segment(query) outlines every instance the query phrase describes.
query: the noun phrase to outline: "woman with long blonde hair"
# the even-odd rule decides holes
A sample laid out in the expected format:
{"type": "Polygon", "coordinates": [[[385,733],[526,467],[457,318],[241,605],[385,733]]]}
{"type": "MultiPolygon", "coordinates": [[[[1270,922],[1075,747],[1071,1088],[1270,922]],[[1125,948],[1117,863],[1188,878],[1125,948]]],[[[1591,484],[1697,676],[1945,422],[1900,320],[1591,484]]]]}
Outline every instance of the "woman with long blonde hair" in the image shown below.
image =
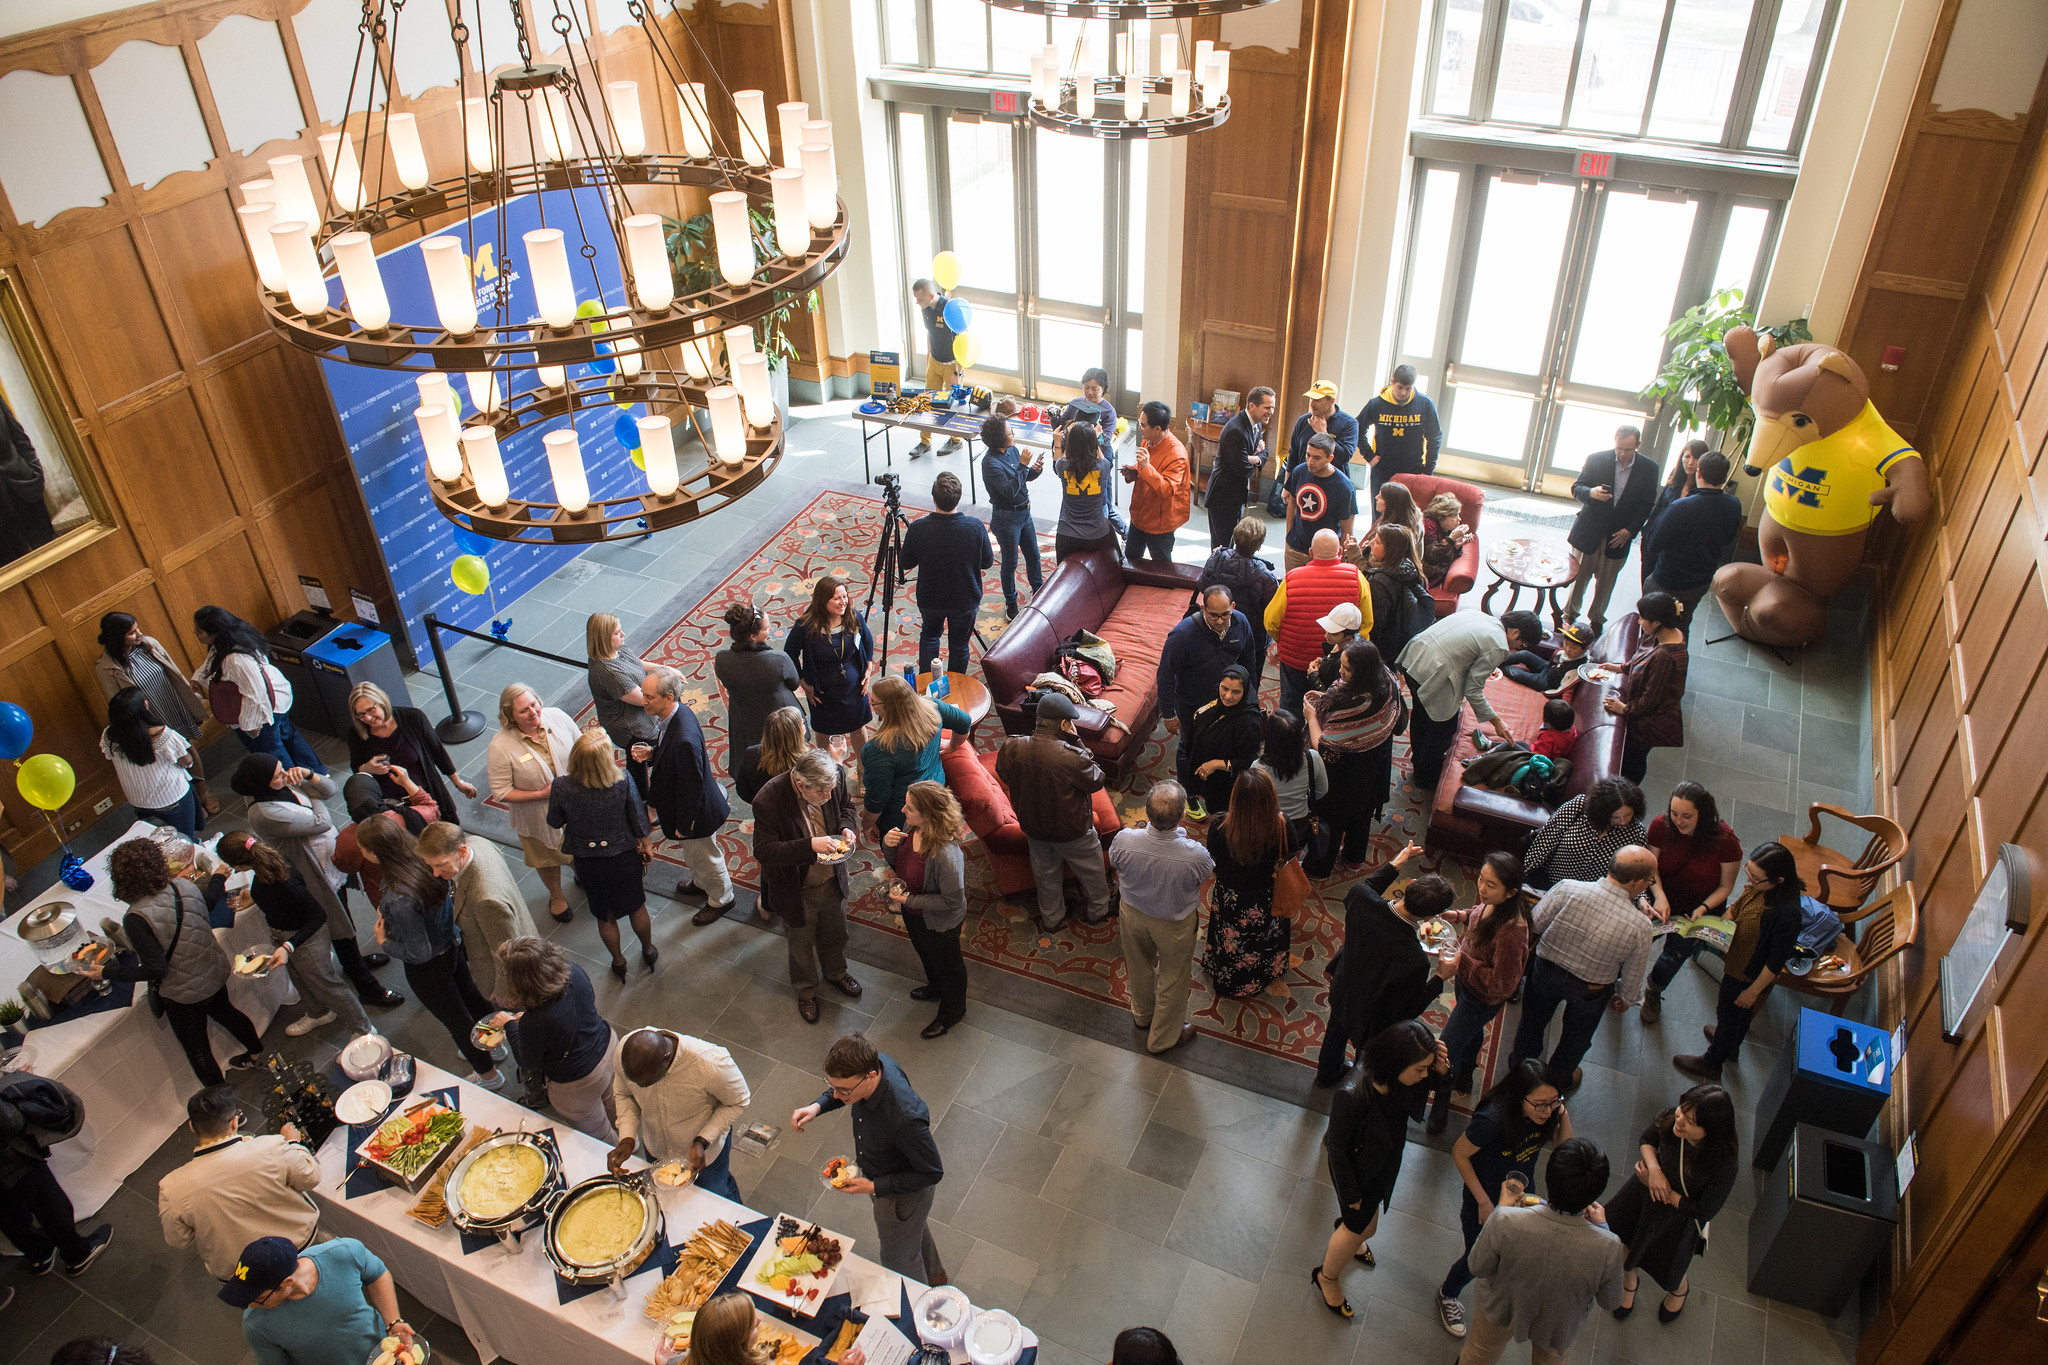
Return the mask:
{"type": "Polygon", "coordinates": [[[890,900],[899,913],[926,974],[926,985],[912,990],[911,999],[938,1001],[938,1015],[921,1033],[927,1039],[939,1038],[964,1017],[967,980],[959,938],[966,911],[963,850],[964,818],[957,799],[939,781],[912,782],[906,793],[903,829],[892,829],[882,838],[898,878],[889,887],[890,900]]]}
{"type": "Polygon", "coordinates": [[[735,765],[735,787],[741,797],[751,805],[754,797],[767,781],[789,770],[799,755],[815,744],[801,708],[788,706],[771,712],[765,720],[759,742],[746,749],[735,765]]]}
{"type": "Polygon", "coordinates": [[[642,659],[624,650],[625,634],[618,616],[602,612],[590,615],[586,623],[587,679],[599,724],[618,750],[628,755],[626,770],[644,800],[647,785],[645,765],[629,756],[635,743],[655,744],[661,725],[645,710],[646,699],[641,689],[648,669],[642,659]]]}
{"type": "Polygon", "coordinates": [[[698,1310],[692,1325],[687,1365],[775,1365],[776,1352],[757,1338],[759,1320],[751,1297],[743,1292],[730,1292],[711,1299],[698,1310]]]}
{"type": "Polygon", "coordinates": [[[562,833],[546,823],[545,811],[553,779],[565,771],[579,732],[572,718],[560,708],[545,707],[532,687],[517,681],[502,689],[498,712],[502,728],[491,740],[486,753],[486,771],[491,797],[506,805],[511,825],[519,840],[525,865],[534,868],[548,894],[548,911],[556,922],[569,923],[574,917],[562,888],[561,869],[573,860],[562,849],[562,833]]]}
{"type": "Polygon", "coordinates": [[[642,964],[651,972],[660,954],[653,942],[642,877],[644,866],[651,860],[652,840],[643,797],[620,772],[610,738],[601,731],[585,731],[571,747],[566,773],[552,779],[546,813],[547,824],[563,830],[563,849],[571,855],[578,884],[585,892],[602,941],[611,954],[610,971],[622,983],[628,975],[617,920],[628,917],[642,946],[642,964]]]}
{"type": "Polygon", "coordinates": [[[864,745],[861,754],[866,783],[864,807],[876,816],[878,829],[883,833],[902,825],[905,793],[917,781],[945,782],[939,748],[946,729],[965,737],[974,723],[967,714],[949,703],[919,694],[902,677],[886,676],[876,680],[870,690],[879,721],[874,737],[864,745]]]}

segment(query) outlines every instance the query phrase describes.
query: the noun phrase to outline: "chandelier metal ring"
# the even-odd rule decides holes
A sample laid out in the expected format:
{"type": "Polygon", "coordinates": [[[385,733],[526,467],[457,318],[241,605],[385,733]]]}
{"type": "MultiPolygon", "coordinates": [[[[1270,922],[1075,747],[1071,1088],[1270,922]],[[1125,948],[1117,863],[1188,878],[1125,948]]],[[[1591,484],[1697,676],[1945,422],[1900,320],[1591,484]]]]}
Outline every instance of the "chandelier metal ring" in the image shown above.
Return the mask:
{"type": "Polygon", "coordinates": [[[1043,17],[1121,20],[1171,20],[1225,15],[1274,4],[1277,0],[985,0],[991,7],[1043,17]]]}
{"type": "MultiPolygon", "coordinates": [[[[1182,136],[1217,127],[1229,119],[1231,104],[1226,92],[1213,107],[1194,105],[1187,114],[1133,119],[1119,118],[1114,111],[1121,110],[1127,77],[1094,77],[1095,112],[1085,117],[1075,112],[1076,77],[1061,80],[1059,108],[1054,108],[1035,98],[1029,104],[1029,119],[1034,125],[1065,134],[1107,140],[1143,140],[1182,136]]],[[[1152,94],[1170,94],[1173,82],[1169,76],[1149,76],[1141,79],[1148,103],[1152,94]]]]}

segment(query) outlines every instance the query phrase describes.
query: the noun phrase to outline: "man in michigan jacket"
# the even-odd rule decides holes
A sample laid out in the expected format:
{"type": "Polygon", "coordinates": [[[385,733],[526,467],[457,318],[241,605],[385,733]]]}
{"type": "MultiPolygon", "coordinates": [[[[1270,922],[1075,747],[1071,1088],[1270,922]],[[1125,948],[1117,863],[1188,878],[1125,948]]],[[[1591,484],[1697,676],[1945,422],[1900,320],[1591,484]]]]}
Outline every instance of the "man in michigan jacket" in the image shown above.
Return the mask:
{"type": "Polygon", "coordinates": [[[1416,390],[1416,372],[1413,366],[1402,364],[1393,371],[1389,385],[1364,406],[1357,418],[1362,440],[1370,439],[1370,486],[1374,495],[1393,474],[1433,474],[1441,448],[1441,426],[1432,399],[1416,390]]]}

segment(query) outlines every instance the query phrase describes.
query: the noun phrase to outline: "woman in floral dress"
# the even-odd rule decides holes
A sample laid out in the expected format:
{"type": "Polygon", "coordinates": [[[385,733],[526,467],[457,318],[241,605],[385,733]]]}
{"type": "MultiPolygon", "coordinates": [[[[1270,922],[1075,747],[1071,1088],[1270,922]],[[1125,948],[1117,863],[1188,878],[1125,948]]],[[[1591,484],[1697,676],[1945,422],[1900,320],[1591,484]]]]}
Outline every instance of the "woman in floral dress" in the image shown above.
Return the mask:
{"type": "Polygon", "coordinates": [[[1287,829],[1273,782],[1263,770],[1251,767],[1236,777],[1228,810],[1212,817],[1206,843],[1215,862],[1214,892],[1203,963],[1217,995],[1243,999],[1259,994],[1278,976],[1288,961],[1290,922],[1273,914],[1275,874],[1288,855],[1287,829]]]}

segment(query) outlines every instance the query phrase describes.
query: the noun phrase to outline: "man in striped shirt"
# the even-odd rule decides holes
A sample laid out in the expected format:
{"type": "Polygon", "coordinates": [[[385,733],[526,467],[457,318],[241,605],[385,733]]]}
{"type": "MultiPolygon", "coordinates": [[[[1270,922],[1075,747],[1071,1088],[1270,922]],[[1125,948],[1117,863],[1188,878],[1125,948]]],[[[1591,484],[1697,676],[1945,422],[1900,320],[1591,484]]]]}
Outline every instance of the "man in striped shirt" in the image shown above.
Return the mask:
{"type": "Polygon", "coordinates": [[[1522,1059],[1540,1054],[1548,1025],[1561,1004],[1566,1010],[1560,1039],[1548,1062],[1560,1081],[1569,1073],[1568,1094],[1581,1081],[1581,1062],[1607,1009],[1619,1013],[1640,1002],[1653,944],[1652,924],[1636,903],[1657,876],[1657,858],[1653,849],[1631,844],[1615,853],[1607,876],[1598,881],[1564,880],[1552,887],[1536,906],[1532,917],[1539,940],[1508,1065],[1511,1071],[1522,1059]]]}

